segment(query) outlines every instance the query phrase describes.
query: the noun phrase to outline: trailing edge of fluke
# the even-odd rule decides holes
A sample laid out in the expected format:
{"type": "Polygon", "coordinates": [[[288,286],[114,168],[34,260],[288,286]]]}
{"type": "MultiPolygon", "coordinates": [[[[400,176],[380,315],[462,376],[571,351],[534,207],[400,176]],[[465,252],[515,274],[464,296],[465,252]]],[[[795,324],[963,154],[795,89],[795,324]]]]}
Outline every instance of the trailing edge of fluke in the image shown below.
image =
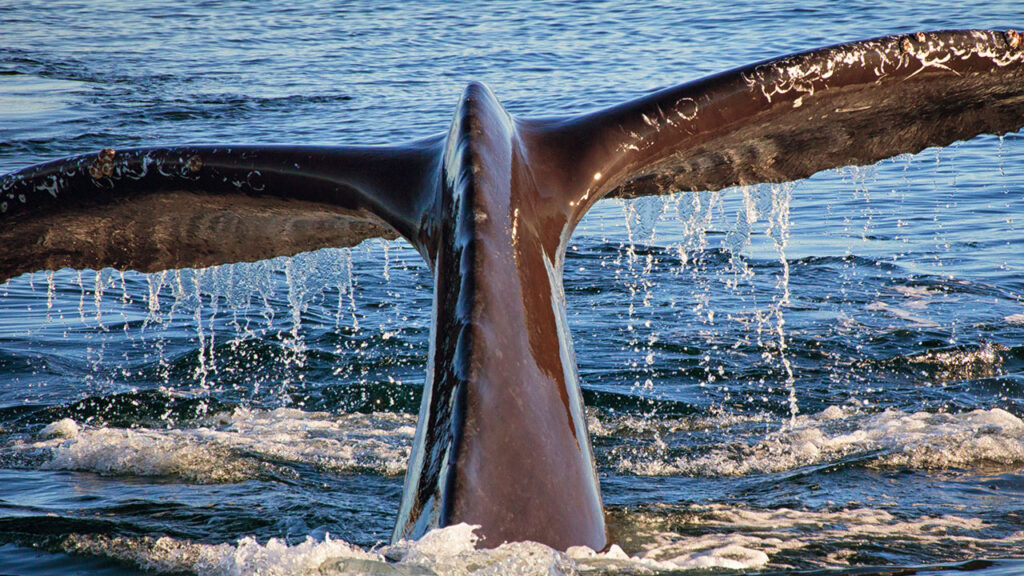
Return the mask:
{"type": "Polygon", "coordinates": [[[597,200],[799,179],[831,167],[865,164],[983,134],[1005,134],[1024,126],[1024,39],[1014,31],[948,31],[894,36],[834,46],[759,63],[653,93],[613,107],[577,116],[539,119],[512,118],[483,84],[467,87],[447,133],[404,145],[375,147],[190,147],[108,150],[30,167],[0,178],[0,281],[26,272],[67,267],[156,270],[257,260],[327,247],[351,246],[373,236],[404,237],[421,253],[434,274],[434,318],[423,401],[394,538],[417,537],[432,528],[460,522],[477,524],[485,546],[530,539],[562,549],[579,544],[602,550],[608,539],[565,312],[562,273],[566,244],[576,224],[597,200]]]}

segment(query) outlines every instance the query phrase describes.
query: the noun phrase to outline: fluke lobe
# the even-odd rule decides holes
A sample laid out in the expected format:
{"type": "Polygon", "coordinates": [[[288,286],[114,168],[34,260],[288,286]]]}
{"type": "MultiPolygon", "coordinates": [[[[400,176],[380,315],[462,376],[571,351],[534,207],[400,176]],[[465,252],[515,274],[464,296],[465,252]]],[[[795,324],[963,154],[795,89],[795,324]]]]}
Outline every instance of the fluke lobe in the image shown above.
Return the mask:
{"type": "Polygon", "coordinates": [[[535,540],[562,550],[575,544],[605,549],[608,539],[565,310],[562,274],[566,245],[575,226],[595,201],[607,196],[629,197],[798,179],[835,166],[860,165],[985,133],[1002,134],[1024,126],[1024,43],[1017,32],[950,31],[896,36],[834,46],[756,64],[664,90],[607,109],[576,116],[540,119],[512,118],[483,84],[468,85],[447,133],[398,147],[181,147],[104,151],[31,167],[0,178],[0,280],[41,269],[110,267],[146,271],[256,260],[327,247],[350,246],[374,236],[405,237],[422,255],[434,273],[434,318],[423,401],[394,538],[417,537],[432,528],[460,522],[478,524],[483,545],[496,546],[505,541],[535,540]]]}

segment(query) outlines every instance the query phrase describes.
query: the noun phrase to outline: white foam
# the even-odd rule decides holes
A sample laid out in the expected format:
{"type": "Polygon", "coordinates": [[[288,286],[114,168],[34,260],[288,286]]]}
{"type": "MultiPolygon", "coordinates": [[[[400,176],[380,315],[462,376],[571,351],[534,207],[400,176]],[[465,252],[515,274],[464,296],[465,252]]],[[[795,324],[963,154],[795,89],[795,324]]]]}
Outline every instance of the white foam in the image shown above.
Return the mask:
{"type": "Polygon", "coordinates": [[[961,349],[941,350],[935,350],[907,357],[909,363],[931,365],[937,369],[933,376],[935,379],[944,381],[998,376],[1001,372],[1001,368],[1003,361],[1003,353],[1009,349],[999,344],[985,343],[977,347],[961,349]]]}
{"type": "MultiPolygon", "coordinates": [[[[33,454],[45,468],[87,470],[107,475],[168,476],[198,483],[237,482],[267,474],[291,474],[288,463],[310,465],[329,470],[372,470],[382,475],[399,476],[406,468],[416,424],[415,415],[386,413],[336,415],[283,408],[269,411],[238,410],[213,416],[192,427],[160,429],[81,426],[69,418],[46,425],[37,436],[5,446],[2,450],[33,454]]],[[[797,417],[792,424],[756,439],[709,447],[707,451],[667,456],[665,436],[763,421],[768,417],[719,415],[675,419],[589,413],[589,426],[594,436],[653,438],[658,445],[649,450],[628,448],[609,450],[607,456],[620,471],[643,476],[678,476],[732,477],[775,472],[862,455],[869,465],[921,469],[1011,467],[1024,465],[1024,420],[998,408],[957,414],[907,413],[896,410],[874,413],[834,406],[814,415],[797,417]]]]}
{"type": "Polygon", "coordinates": [[[304,542],[291,546],[281,540],[271,539],[263,546],[254,538],[246,537],[233,544],[200,544],[168,537],[155,538],[145,537],[141,538],[93,536],[72,536],[64,541],[64,548],[71,553],[105,556],[128,562],[158,574],[192,572],[204,576],[249,576],[257,574],[264,576],[287,576],[319,573],[320,566],[333,559],[374,560],[376,556],[340,540],[325,539],[320,542],[308,537],[304,542]]]}
{"type": "Polygon", "coordinates": [[[63,548],[70,553],[105,556],[132,563],[155,573],[193,572],[202,576],[237,576],[257,574],[268,576],[368,574],[422,575],[426,574],[465,575],[552,575],[614,570],[633,572],[703,568],[751,569],[768,564],[768,554],[743,544],[758,543],[757,539],[734,535],[674,539],[639,556],[630,557],[614,544],[606,553],[598,553],[585,547],[575,547],[564,553],[535,542],[506,543],[494,549],[477,549],[476,526],[461,524],[431,531],[418,541],[407,541],[368,550],[328,537],[321,541],[310,538],[294,546],[273,538],[264,545],[250,537],[240,539],[236,544],[202,544],[171,538],[83,536],[71,536],[64,541],[63,548]]]}
{"type": "MultiPolygon", "coordinates": [[[[366,549],[328,536],[321,540],[310,538],[293,546],[274,538],[263,544],[248,536],[234,543],[204,544],[171,538],[71,536],[62,545],[67,552],[105,556],[129,562],[156,573],[190,572],[205,576],[340,574],[449,575],[533,575],[721,569],[750,570],[770,566],[775,555],[790,550],[831,550],[825,557],[806,557],[810,565],[840,566],[867,541],[876,547],[891,541],[894,546],[941,546],[954,548],[1019,550],[1024,543],[1024,532],[998,535],[987,534],[992,527],[976,517],[947,515],[901,518],[885,510],[866,508],[812,511],[785,509],[764,510],[719,504],[692,507],[670,516],[683,532],[703,532],[693,536],[674,532],[642,531],[634,535],[641,543],[637,554],[631,557],[615,544],[602,554],[585,547],[573,547],[564,553],[535,542],[506,543],[494,549],[477,549],[476,526],[462,524],[432,531],[419,540],[366,549]]],[[[666,513],[657,510],[649,520],[641,510],[630,523],[638,527],[664,523],[666,513]]]]}
{"type": "Polygon", "coordinates": [[[39,438],[45,440],[55,438],[74,438],[79,432],[79,427],[75,421],[68,418],[54,422],[44,427],[39,433],[39,438]]]}
{"type": "Polygon", "coordinates": [[[657,454],[654,458],[623,451],[616,464],[620,471],[642,475],[736,476],[786,471],[803,466],[832,461],[863,454],[872,466],[920,469],[1014,467],[1024,466],[1024,421],[999,408],[956,414],[918,412],[910,414],[894,409],[871,415],[852,408],[831,407],[816,415],[798,417],[791,425],[751,443],[740,442],[713,448],[705,453],[666,459],[657,454]]]}
{"type": "MultiPolygon", "coordinates": [[[[769,563],[773,557],[784,551],[807,549],[815,551],[812,555],[800,554],[809,563],[823,567],[842,565],[868,542],[873,546],[892,546],[893,550],[908,546],[917,549],[928,547],[945,547],[957,552],[966,549],[1012,552],[1024,544],[1024,531],[1008,534],[991,534],[992,526],[975,517],[947,515],[901,518],[886,510],[863,508],[833,510],[805,511],[784,508],[765,510],[720,504],[688,507],[682,530],[698,530],[712,533],[685,538],[676,533],[658,532],[642,536],[649,541],[637,559],[668,563],[687,568],[709,567],[709,558],[719,567],[760,567],[769,563]],[[831,550],[825,557],[817,557],[818,551],[831,550]]],[[[642,512],[635,523],[642,526],[646,523],[642,512]]]]}
{"type": "Polygon", "coordinates": [[[381,474],[398,475],[404,472],[415,425],[415,416],[389,413],[335,415],[281,408],[271,411],[254,411],[238,409],[231,413],[219,414],[190,428],[174,429],[82,427],[67,419],[48,425],[36,438],[14,445],[15,450],[45,454],[44,468],[93,471],[101,474],[179,477],[194,482],[236,482],[270,471],[272,465],[266,462],[306,464],[329,470],[350,470],[369,469],[381,474]]]}
{"type": "Polygon", "coordinates": [[[571,561],[566,555],[541,544],[526,542],[506,544],[492,550],[474,548],[478,538],[472,532],[477,527],[461,524],[430,532],[418,541],[402,541],[394,545],[369,550],[327,537],[321,542],[310,538],[294,546],[273,538],[263,546],[252,538],[243,538],[235,544],[202,544],[165,537],[160,539],[92,536],[72,536],[63,543],[67,552],[100,555],[130,562],[156,573],[194,572],[203,576],[235,576],[258,574],[265,576],[293,576],[311,574],[496,574],[561,574],[570,571],[571,561]]]}
{"type": "MultiPolygon", "coordinates": [[[[769,555],[759,548],[764,547],[766,540],[737,534],[729,534],[723,535],[714,534],[695,538],[680,540],[664,545],[652,548],[643,556],[642,560],[653,560],[652,564],[657,568],[696,569],[720,568],[737,569],[747,569],[763,567],[769,563],[769,555]]],[[[766,541],[777,549],[782,541],[774,540],[766,541]]]]}
{"type": "MultiPolygon", "coordinates": [[[[170,429],[137,428],[133,429],[81,426],[69,418],[50,424],[33,437],[11,442],[1,449],[33,456],[45,468],[89,471],[113,475],[171,476],[198,483],[236,482],[266,474],[290,474],[289,464],[301,464],[334,471],[368,470],[393,477],[404,473],[415,428],[415,415],[386,413],[334,415],[283,408],[270,411],[237,410],[213,416],[190,428],[170,429]]],[[[863,455],[869,466],[919,469],[1017,467],[1024,465],[1024,421],[1000,408],[958,414],[906,413],[894,409],[872,414],[855,408],[831,406],[818,414],[796,418],[791,425],[751,440],[709,446],[704,452],[667,455],[665,438],[671,434],[718,429],[771,420],[764,416],[717,415],[676,419],[647,418],[633,415],[588,415],[588,426],[595,436],[654,438],[655,447],[612,449],[605,454],[620,472],[643,475],[741,476],[758,473],[772,473],[863,455]]]]}
{"type": "MultiPolygon", "coordinates": [[[[33,437],[14,441],[0,448],[0,452],[28,453],[46,469],[79,470],[111,475],[170,476],[197,483],[236,482],[266,474],[288,473],[288,464],[302,464],[333,471],[370,470],[390,477],[405,473],[416,422],[416,415],[387,413],[335,415],[284,408],[268,411],[239,408],[229,413],[220,413],[184,428],[123,428],[81,425],[68,418],[49,424],[33,437]]],[[[591,409],[588,413],[588,424],[592,434],[611,437],[641,437],[726,427],[752,422],[768,421],[768,417],[723,414],[679,419],[646,418],[633,415],[599,415],[591,409]]]]}

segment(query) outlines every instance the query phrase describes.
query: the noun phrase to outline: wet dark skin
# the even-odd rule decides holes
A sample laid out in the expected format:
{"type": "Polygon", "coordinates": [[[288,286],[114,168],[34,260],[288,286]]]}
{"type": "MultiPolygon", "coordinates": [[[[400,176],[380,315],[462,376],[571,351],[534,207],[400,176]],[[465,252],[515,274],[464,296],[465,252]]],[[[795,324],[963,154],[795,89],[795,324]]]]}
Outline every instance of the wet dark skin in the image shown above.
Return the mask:
{"type": "Polygon", "coordinates": [[[954,31],[895,36],[831,47],[756,64],[664,90],[610,108],[577,116],[541,119],[513,119],[484,85],[471,84],[460,99],[448,132],[397,147],[185,147],[102,151],[31,167],[0,178],[0,280],[41,269],[109,267],[148,271],[256,260],[328,247],[352,246],[370,237],[404,237],[420,252],[434,274],[434,317],[423,403],[394,538],[417,537],[430,529],[462,522],[479,525],[482,546],[496,546],[506,541],[536,540],[561,550],[578,544],[601,550],[609,544],[566,315],[562,279],[566,245],[576,224],[597,200],[799,179],[832,167],[864,164],[984,134],[1005,134],[1024,126],[1024,40],[1014,31],[954,31]]]}

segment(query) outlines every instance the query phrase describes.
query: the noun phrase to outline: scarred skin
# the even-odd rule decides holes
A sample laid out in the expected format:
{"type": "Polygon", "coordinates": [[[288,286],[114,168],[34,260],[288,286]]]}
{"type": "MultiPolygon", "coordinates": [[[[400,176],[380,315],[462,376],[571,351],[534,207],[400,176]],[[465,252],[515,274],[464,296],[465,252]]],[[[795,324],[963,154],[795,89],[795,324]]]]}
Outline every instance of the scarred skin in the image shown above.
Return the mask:
{"type": "Polygon", "coordinates": [[[27,272],[64,267],[110,267],[146,271],[254,260],[331,246],[350,246],[372,236],[403,236],[420,252],[434,274],[434,317],[423,401],[394,538],[417,537],[432,528],[463,522],[478,525],[483,546],[533,539],[559,549],[579,544],[602,550],[609,544],[566,315],[562,277],[566,245],[575,225],[598,199],[609,196],[629,197],[798,179],[831,167],[865,164],[983,134],[1005,134],[1024,126],[1024,40],[1014,31],[954,31],[895,36],[830,47],[756,64],[664,90],[607,109],[568,118],[512,119],[485,86],[472,83],[462,95],[449,132],[420,141],[391,147],[192,147],[104,151],[32,167],[0,178],[0,280],[27,272]]]}

